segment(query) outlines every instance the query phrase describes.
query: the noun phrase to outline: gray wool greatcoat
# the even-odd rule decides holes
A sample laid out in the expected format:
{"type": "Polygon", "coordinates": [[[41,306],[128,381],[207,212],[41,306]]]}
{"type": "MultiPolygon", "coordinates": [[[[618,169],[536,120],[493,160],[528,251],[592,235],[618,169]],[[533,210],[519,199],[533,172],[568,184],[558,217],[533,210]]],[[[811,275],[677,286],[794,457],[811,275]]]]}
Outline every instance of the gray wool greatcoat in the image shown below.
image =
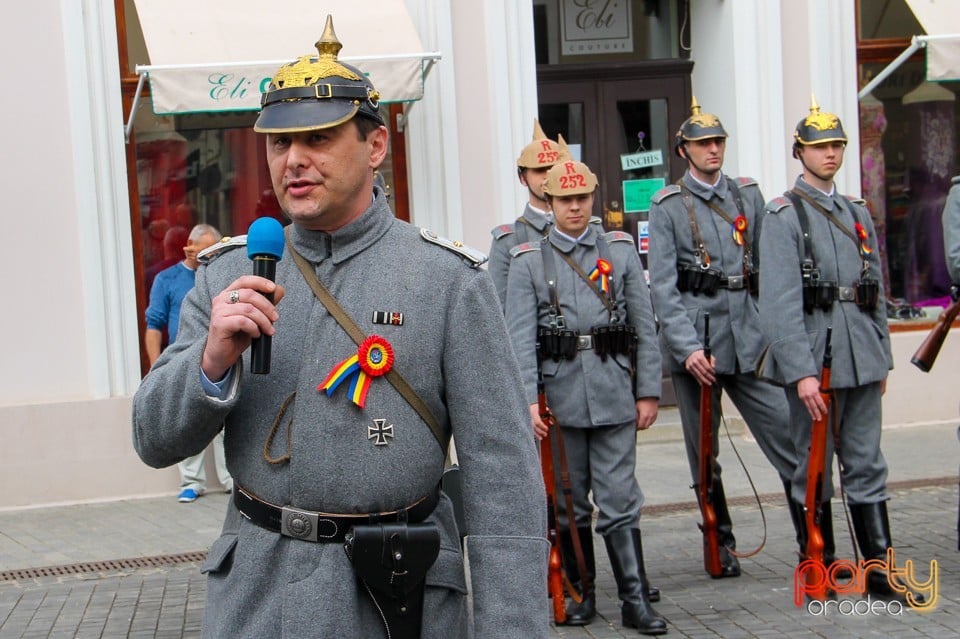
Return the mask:
{"type": "Polygon", "coordinates": [[[954,285],[960,285],[960,175],[952,178],[952,185],[946,200],[943,213],[942,224],[947,267],[954,285]]]}
{"type": "MultiPolygon", "coordinates": [[[[650,236],[648,262],[654,308],[662,326],[661,335],[668,367],[673,372],[686,372],[685,361],[692,353],[703,348],[704,312],[710,312],[711,353],[716,360],[716,373],[722,375],[754,371],[762,345],[756,300],[744,290],[719,289],[714,296],[679,291],[677,287],[677,264],[699,264],[694,254],[694,241],[686,207],[679,186],[671,185],[655,194],[651,204],[649,228],[650,236]]],[[[715,189],[708,189],[691,178],[688,170],[683,177],[683,182],[692,192],[693,208],[702,240],[711,259],[711,266],[720,270],[727,276],[742,275],[743,248],[733,242],[731,226],[707,206],[705,199],[709,199],[713,190],[718,197],[717,205],[735,220],[738,215],[734,199],[725,179],[721,179],[715,189]]],[[[745,240],[754,251],[753,239],[761,228],[764,203],[763,196],[756,182],[747,177],[738,181],[748,226],[745,240]]]]}
{"type": "Polygon", "coordinates": [[[491,230],[492,238],[487,267],[498,293],[501,307],[505,305],[508,275],[511,258],[510,251],[519,244],[530,242],[535,242],[548,233],[552,223],[552,217],[534,208],[528,203],[520,217],[512,223],[498,226],[491,230]]]}
{"type": "MultiPolygon", "coordinates": [[[[580,353],[574,360],[545,361],[542,366],[547,396],[552,410],[562,425],[585,428],[629,423],[636,420],[636,399],[644,397],[659,398],[661,382],[661,361],[651,303],[642,264],[629,234],[614,232],[606,236],[613,268],[612,285],[618,310],[635,329],[638,337],[636,383],[631,383],[626,356],[607,357],[606,362],[591,352],[580,353]]],[[[599,257],[597,246],[598,227],[591,224],[587,233],[577,244],[553,231],[539,243],[523,245],[516,250],[510,269],[506,313],[508,329],[520,366],[526,400],[530,404],[537,403],[536,341],[537,327],[549,325],[550,301],[540,250],[548,250],[550,243],[562,252],[570,255],[588,274],[599,257]]],[[[592,327],[610,323],[606,308],[578,274],[557,254],[555,258],[560,306],[568,328],[588,336],[592,327]]]]}
{"type": "MultiPolygon", "coordinates": [[[[685,446],[694,483],[699,483],[700,386],[695,377],[686,371],[685,362],[692,353],[703,348],[705,313],[710,312],[710,343],[717,379],[714,389],[713,419],[715,450],[719,455],[718,431],[721,420],[720,399],[722,389],[733,402],[757,439],[762,451],[783,478],[791,479],[798,461],[789,432],[787,402],[782,389],[758,380],[754,374],[762,343],[757,301],[746,288],[736,289],[721,288],[711,296],[677,289],[678,265],[699,265],[699,260],[694,253],[694,238],[684,194],[679,185],[671,185],[654,194],[650,212],[650,239],[648,260],[654,309],[661,323],[661,339],[664,355],[672,375],[685,438],[685,446]]],[[[741,246],[733,239],[733,227],[707,204],[711,202],[735,221],[740,213],[732,190],[724,176],[711,188],[693,179],[688,170],[681,179],[689,194],[701,240],[711,261],[710,266],[728,276],[742,276],[744,259],[748,248],[754,268],[758,265],[756,254],[764,216],[764,201],[760,188],[752,178],[735,178],[747,223],[741,246]]],[[[714,471],[719,476],[722,468],[717,460],[714,471]]]]}
{"type": "MultiPolygon", "coordinates": [[[[423,616],[423,638],[543,637],[547,636],[545,495],[525,397],[493,285],[483,269],[469,268],[460,256],[422,239],[416,228],[395,219],[379,189],[373,204],[358,220],[330,234],[293,227],[293,244],[316,268],[317,275],[364,331],[387,338],[396,353],[394,365],[454,435],[459,459],[466,520],[473,616],[468,619],[464,562],[451,503],[445,494],[431,517],[441,530],[441,554],[428,573],[423,616]],[[402,325],[373,324],[375,311],[403,312],[402,325]]],[[[249,351],[234,369],[223,399],[208,396],[201,385],[200,366],[212,299],[238,276],[252,272],[245,250],[225,251],[197,272],[196,286],[184,302],[179,340],[162,354],[134,397],[133,436],[136,452],[151,466],[164,468],[204,449],[223,424],[228,465],[237,485],[271,503],[333,513],[369,513],[406,507],[435,489],[442,476],[445,454],[424,422],[385,378],[373,379],[363,410],[347,399],[345,383],[330,397],[316,389],[335,365],[357,352],[357,347],[315,297],[288,254],[278,263],[276,280],[287,292],[279,303],[270,374],[248,375],[249,351]],[[264,447],[280,405],[294,390],[297,394],[270,447],[271,458],[291,454],[286,462],[268,464],[264,447]],[[394,427],[394,439],[379,447],[367,435],[376,418],[394,427]]],[[[379,616],[355,578],[342,544],[313,543],[285,537],[247,521],[231,502],[220,538],[214,543],[202,568],[208,575],[204,633],[207,637],[262,637],[368,639],[386,636],[379,616]]]]}
{"type": "MultiPolygon", "coordinates": [[[[820,377],[828,327],[832,327],[831,386],[834,390],[832,409],[839,423],[844,486],[849,503],[872,503],[887,499],[885,482],[888,468],[880,450],[881,415],[881,385],[893,364],[876,234],[869,214],[862,200],[851,199],[837,193],[827,196],[798,177],[794,187],[828,210],[849,230],[856,233],[855,224],[860,222],[867,234],[869,272],[864,277],[879,282],[879,303],[872,312],[860,309],[853,301],[835,301],[828,311],[816,307],[810,314],[803,311],[801,265],[805,252],[798,214],[786,196],[768,202],[761,239],[760,317],[762,329],[768,344],[757,373],[786,387],[795,448],[800,458],[793,484],[793,496],[802,504],[805,495],[811,419],[798,396],[796,382],[808,376],[820,377]]],[[[801,201],[808,216],[813,255],[822,280],[833,280],[839,286],[853,287],[860,278],[863,260],[857,243],[808,202],[801,201]]],[[[834,492],[829,470],[824,476],[823,497],[829,499],[834,492]]],[[[831,469],[834,450],[833,437],[828,436],[826,468],[831,469]]]]}

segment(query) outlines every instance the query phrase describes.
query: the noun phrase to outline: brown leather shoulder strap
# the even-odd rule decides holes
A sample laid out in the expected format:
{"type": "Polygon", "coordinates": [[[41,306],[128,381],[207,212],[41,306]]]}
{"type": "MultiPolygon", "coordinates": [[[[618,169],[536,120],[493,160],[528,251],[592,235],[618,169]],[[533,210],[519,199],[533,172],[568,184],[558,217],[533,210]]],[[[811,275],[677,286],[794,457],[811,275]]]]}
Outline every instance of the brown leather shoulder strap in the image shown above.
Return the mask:
{"type": "MultiPolygon", "coordinates": [[[[309,262],[294,248],[288,230],[286,237],[286,244],[294,261],[317,298],[351,338],[359,346],[366,338],[365,333],[319,280],[309,262]]],[[[444,430],[426,403],[394,367],[385,376],[406,401],[420,416],[430,429],[444,453],[447,453],[450,436],[448,432],[444,430]]]]}

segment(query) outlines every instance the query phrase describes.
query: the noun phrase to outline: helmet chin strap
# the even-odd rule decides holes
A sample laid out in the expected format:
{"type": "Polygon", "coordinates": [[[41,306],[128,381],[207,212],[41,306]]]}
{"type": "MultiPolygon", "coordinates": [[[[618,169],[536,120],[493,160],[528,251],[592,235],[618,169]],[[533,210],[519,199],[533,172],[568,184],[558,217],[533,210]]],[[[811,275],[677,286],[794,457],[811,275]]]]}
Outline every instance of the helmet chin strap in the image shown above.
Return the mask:
{"type": "Polygon", "coordinates": [[[798,153],[798,158],[805,171],[807,171],[816,177],[820,180],[824,182],[828,182],[832,181],[832,177],[825,177],[819,174],[808,166],[803,159],[802,154],[798,153]]]}

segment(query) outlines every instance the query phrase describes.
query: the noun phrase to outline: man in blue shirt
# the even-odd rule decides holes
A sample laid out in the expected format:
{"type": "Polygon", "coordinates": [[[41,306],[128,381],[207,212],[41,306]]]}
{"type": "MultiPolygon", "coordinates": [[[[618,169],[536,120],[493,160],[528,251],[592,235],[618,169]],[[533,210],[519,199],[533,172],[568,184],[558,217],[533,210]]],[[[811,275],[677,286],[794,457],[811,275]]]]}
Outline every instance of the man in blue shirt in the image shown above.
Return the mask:
{"type": "MultiPolygon", "coordinates": [[[[158,273],[151,287],[149,305],[146,311],[146,322],[145,345],[151,367],[160,355],[163,345],[163,329],[167,330],[170,344],[175,341],[178,330],[181,304],[185,296],[194,286],[195,274],[198,263],[197,256],[199,252],[217,242],[221,237],[220,231],[208,224],[197,224],[191,231],[184,249],[185,259],[158,273]]],[[[181,478],[179,501],[185,503],[193,502],[205,491],[206,475],[204,464],[204,451],[181,462],[178,466],[181,478]]],[[[213,440],[214,454],[218,478],[229,494],[232,490],[233,481],[226,467],[223,449],[223,438],[222,433],[213,440]]]]}

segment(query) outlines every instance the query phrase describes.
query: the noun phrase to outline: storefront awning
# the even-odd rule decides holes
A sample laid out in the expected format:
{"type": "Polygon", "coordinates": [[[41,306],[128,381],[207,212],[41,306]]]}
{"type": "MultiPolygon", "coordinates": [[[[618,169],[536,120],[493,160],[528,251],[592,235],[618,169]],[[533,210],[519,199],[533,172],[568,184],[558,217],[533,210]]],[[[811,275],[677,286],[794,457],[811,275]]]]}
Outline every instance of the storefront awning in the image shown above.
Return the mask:
{"type": "Polygon", "coordinates": [[[952,81],[960,80],[960,4],[954,0],[905,0],[917,20],[926,32],[926,35],[916,35],[912,38],[910,46],[878,74],[859,92],[858,96],[861,100],[917,51],[923,47],[926,51],[926,80],[931,82],[952,81]]]}
{"type": "Polygon", "coordinates": [[[424,80],[432,64],[441,57],[439,53],[425,53],[403,0],[278,0],[134,0],[151,64],[135,67],[142,81],[149,79],[154,113],[161,115],[192,113],[259,110],[260,94],[278,67],[304,54],[317,53],[312,44],[320,38],[328,14],[332,15],[338,38],[344,45],[339,58],[359,67],[369,75],[385,103],[417,101],[422,97],[424,80]]]}

